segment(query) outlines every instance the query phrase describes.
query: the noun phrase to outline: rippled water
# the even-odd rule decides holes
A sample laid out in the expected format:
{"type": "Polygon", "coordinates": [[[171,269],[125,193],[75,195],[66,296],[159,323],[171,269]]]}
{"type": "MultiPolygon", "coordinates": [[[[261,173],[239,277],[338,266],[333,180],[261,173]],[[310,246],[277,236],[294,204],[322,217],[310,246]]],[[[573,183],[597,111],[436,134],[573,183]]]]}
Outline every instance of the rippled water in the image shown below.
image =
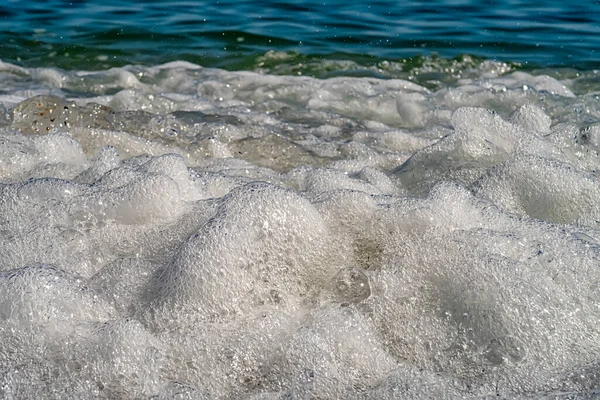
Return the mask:
{"type": "Polygon", "coordinates": [[[339,1],[271,1],[259,3],[244,0],[211,2],[199,1],[80,1],[53,0],[45,2],[9,1],[0,6],[0,59],[22,63],[27,66],[56,66],[79,69],[96,69],[132,63],[152,65],[173,60],[187,60],[206,66],[217,66],[232,69],[246,69],[256,67],[258,57],[271,50],[297,53],[310,58],[320,56],[329,59],[353,60],[365,65],[436,53],[446,58],[467,54],[536,66],[563,66],[587,68],[599,65],[596,51],[600,46],[600,4],[589,0],[578,2],[516,0],[503,2],[454,1],[445,0],[396,2],[392,1],[347,2],[339,1]]]}

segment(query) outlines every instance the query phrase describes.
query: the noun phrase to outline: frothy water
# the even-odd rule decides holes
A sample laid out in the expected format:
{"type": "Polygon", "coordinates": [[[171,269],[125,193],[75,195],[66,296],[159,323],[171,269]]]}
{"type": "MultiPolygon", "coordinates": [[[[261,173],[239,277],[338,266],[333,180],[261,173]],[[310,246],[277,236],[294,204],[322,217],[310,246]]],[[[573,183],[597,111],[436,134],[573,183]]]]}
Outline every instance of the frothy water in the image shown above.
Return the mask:
{"type": "Polygon", "coordinates": [[[300,399],[495,398],[594,398],[600,388],[600,212],[597,167],[600,163],[600,111],[593,70],[579,74],[557,70],[534,75],[489,60],[466,68],[459,76],[424,86],[407,80],[360,77],[316,78],[227,71],[178,62],[151,67],[124,67],[95,72],[24,68],[1,63],[0,168],[0,391],[2,398],[300,399]]]}

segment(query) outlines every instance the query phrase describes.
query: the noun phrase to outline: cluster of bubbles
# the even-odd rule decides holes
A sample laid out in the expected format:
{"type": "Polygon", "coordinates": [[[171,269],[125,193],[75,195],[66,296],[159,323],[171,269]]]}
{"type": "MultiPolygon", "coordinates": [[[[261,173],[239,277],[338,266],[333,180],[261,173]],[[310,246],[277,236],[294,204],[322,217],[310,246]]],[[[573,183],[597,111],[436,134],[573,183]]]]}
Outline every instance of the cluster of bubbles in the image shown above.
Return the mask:
{"type": "Polygon", "coordinates": [[[341,77],[324,80],[205,69],[182,62],[150,68],[132,67],[95,73],[21,69],[3,63],[0,78],[8,83],[0,128],[0,398],[296,399],[499,398],[590,398],[598,394],[600,371],[600,205],[596,167],[600,162],[600,111],[593,94],[574,94],[569,81],[482,66],[463,79],[433,91],[407,81],[341,77]]]}

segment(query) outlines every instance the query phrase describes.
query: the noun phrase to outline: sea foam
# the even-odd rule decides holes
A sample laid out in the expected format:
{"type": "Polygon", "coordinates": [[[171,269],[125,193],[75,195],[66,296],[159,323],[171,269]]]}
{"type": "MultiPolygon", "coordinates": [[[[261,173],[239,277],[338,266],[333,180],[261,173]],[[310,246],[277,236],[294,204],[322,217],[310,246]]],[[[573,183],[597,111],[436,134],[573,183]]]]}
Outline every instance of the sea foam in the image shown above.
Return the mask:
{"type": "Polygon", "coordinates": [[[511,71],[505,64],[485,62],[452,83],[426,89],[410,81],[344,77],[321,79],[224,71],[178,62],[152,67],[133,66],[97,72],[23,68],[0,62],[0,75],[6,87],[0,98],[0,253],[0,390],[2,398],[153,398],[164,399],[243,398],[254,399],[321,398],[390,399],[401,398],[592,398],[599,391],[600,333],[596,325],[600,314],[600,241],[597,177],[600,108],[594,94],[579,90],[586,82],[511,71]]]}

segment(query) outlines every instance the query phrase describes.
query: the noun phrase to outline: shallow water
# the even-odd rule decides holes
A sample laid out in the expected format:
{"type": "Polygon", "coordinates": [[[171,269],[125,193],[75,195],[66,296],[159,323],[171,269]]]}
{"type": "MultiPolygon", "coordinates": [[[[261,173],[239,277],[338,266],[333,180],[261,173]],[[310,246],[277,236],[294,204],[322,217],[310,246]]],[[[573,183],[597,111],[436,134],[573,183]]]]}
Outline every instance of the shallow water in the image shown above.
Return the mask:
{"type": "Polygon", "coordinates": [[[600,217],[598,173],[600,162],[600,83],[592,50],[597,44],[597,5],[514,2],[479,7],[468,2],[409,2],[392,7],[386,2],[358,5],[268,2],[262,9],[244,1],[214,5],[191,2],[105,3],[52,1],[44,5],[10,2],[0,7],[4,19],[0,73],[0,397],[10,399],[297,399],[457,399],[590,399],[600,396],[600,217]]]}
{"type": "Polygon", "coordinates": [[[157,0],[142,2],[130,0],[80,1],[52,0],[41,3],[9,0],[0,6],[0,59],[29,66],[55,66],[71,69],[103,69],[130,64],[154,65],[175,60],[185,60],[205,66],[215,66],[230,69],[252,69],[258,66],[267,51],[288,52],[293,57],[276,63],[298,64],[319,58],[356,62],[362,67],[374,66],[383,61],[397,62],[409,57],[418,59],[436,53],[445,59],[467,54],[508,62],[520,63],[523,67],[558,66],[586,69],[599,67],[597,50],[600,46],[600,4],[590,0],[576,2],[516,0],[500,2],[482,2],[466,0],[394,1],[389,0],[349,2],[336,0],[316,1],[270,1],[259,4],[251,1],[169,1],[157,0]]]}

